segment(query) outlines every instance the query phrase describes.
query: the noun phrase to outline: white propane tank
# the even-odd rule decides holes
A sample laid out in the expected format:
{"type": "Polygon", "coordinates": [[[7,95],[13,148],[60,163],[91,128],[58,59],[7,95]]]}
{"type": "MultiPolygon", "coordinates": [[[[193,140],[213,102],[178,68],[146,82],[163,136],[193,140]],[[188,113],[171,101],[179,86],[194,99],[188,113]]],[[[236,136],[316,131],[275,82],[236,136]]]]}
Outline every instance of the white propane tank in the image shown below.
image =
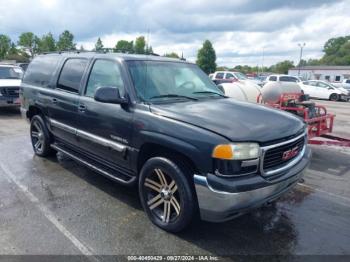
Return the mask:
{"type": "Polygon", "coordinates": [[[238,81],[240,82],[227,83],[223,83],[218,86],[221,86],[224,91],[226,96],[231,97],[238,100],[243,101],[255,103],[257,102],[257,98],[261,93],[259,86],[253,83],[238,81]]]}
{"type": "Polygon", "coordinates": [[[300,93],[302,92],[300,87],[297,83],[293,82],[268,82],[263,86],[261,90],[263,102],[264,101],[268,103],[277,103],[279,100],[281,94],[286,93],[300,93]]]}

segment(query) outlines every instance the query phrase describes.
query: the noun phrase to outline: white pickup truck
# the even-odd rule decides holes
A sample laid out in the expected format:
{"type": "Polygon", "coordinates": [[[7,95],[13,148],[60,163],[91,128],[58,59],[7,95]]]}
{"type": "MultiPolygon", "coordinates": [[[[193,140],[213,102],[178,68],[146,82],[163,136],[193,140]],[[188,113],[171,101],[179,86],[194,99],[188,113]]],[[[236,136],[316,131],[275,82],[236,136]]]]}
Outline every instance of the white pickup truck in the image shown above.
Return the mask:
{"type": "Polygon", "coordinates": [[[20,86],[23,73],[22,69],[20,67],[12,65],[11,65],[4,64],[0,65],[0,107],[4,107],[15,106],[19,107],[20,105],[19,92],[19,88],[20,86]]]}

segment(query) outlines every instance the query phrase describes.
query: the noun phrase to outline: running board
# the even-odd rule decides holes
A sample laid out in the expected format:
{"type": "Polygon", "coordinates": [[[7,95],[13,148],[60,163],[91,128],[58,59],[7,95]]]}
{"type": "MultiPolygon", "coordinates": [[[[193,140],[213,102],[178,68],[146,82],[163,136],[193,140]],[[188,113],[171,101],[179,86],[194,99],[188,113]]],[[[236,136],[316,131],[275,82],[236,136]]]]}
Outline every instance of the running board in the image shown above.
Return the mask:
{"type": "Polygon", "coordinates": [[[101,164],[93,160],[63,146],[55,144],[51,144],[51,147],[57,151],[80,163],[94,171],[112,180],[125,185],[132,185],[136,181],[136,177],[128,177],[113,169],[105,167],[101,164]],[[128,179],[125,179],[121,178],[122,175],[124,177],[128,179]]]}

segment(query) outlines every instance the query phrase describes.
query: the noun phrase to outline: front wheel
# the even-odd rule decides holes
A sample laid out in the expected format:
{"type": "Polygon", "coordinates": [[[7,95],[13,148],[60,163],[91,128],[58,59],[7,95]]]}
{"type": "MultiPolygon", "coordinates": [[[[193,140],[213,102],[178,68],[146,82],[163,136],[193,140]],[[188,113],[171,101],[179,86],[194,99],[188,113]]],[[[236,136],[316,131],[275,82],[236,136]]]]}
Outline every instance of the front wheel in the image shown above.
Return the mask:
{"type": "Polygon", "coordinates": [[[334,94],[331,94],[329,99],[332,101],[338,101],[339,100],[339,96],[338,95],[333,93],[334,94]]]}
{"type": "Polygon", "coordinates": [[[173,161],[163,157],[155,157],[148,160],[144,165],[140,173],[139,184],[139,192],[142,205],[149,218],[154,224],[163,229],[170,232],[179,232],[187,226],[189,225],[194,215],[195,206],[195,200],[194,193],[190,185],[188,178],[187,170],[183,167],[181,167],[173,161]]]}

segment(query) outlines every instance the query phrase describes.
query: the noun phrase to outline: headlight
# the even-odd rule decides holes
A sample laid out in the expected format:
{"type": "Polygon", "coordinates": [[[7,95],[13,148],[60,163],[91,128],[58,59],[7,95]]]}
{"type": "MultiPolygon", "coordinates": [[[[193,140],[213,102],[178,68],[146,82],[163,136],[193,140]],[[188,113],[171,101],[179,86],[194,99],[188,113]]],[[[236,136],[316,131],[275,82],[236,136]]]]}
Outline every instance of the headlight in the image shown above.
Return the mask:
{"type": "Polygon", "coordinates": [[[260,148],[258,144],[256,143],[234,143],[232,144],[224,144],[216,146],[213,151],[212,156],[212,157],[217,159],[234,160],[240,160],[255,159],[259,157],[260,153],[260,148]]]}

